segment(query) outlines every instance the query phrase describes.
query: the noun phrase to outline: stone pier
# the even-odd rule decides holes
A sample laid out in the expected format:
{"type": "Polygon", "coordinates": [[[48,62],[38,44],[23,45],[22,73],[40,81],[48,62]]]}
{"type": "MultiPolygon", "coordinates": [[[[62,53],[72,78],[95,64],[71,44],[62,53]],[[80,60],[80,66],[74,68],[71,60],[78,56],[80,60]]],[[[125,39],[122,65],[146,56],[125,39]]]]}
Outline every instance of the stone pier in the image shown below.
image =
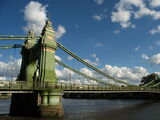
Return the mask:
{"type": "Polygon", "coordinates": [[[24,93],[26,94],[21,93],[13,94],[12,97],[10,109],[10,116],[27,116],[44,117],[63,117],[63,113],[62,96],[62,92],[59,90],[54,90],[52,91],[44,91],[40,93],[39,92],[31,93],[24,93]]]}
{"type": "Polygon", "coordinates": [[[54,90],[56,91],[45,91],[41,93],[41,104],[39,108],[40,108],[40,116],[45,117],[63,117],[63,113],[62,98],[62,92],[58,90],[54,90]]]}
{"type": "Polygon", "coordinates": [[[10,111],[10,116],[33,116],[37,117],[40,116],[39,112],[38,101],[39,97],[39,93],[37,92],[33,93],[16,93],[12,94],[11,100],[10,111]]]}

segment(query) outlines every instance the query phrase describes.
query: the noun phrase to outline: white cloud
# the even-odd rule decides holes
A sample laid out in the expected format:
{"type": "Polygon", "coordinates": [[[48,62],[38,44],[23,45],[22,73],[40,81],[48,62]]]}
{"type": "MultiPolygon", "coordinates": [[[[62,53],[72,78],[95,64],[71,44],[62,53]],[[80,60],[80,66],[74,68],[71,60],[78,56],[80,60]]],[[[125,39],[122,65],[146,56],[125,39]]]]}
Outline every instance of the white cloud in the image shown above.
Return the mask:
{"type": "Polygon", "coordinates": [[[160,40],[156,41],[155,40],[155,44],[158,46],[160,46],[160,40]]]}
{"type": "Polygon", "coordinates": [[[158,25],[158,26],[154,28],[151,30],[150,29],[150,34],[154,35],[160,33],[160,25],[158,25]]]}
{"type": "Polygon", "coordinates": [[[142,54],[142,58],[146,60],[150,59],[149,58],[146,54],[142,54]]]}
{"type": "Polygon", "coordinates": [[[131,15],[132,14],[128,11],[123,10],[116,12],[112,12],[112,14],[111,18],[112,22],[116,22],[120,23],[121,27],[126,28],[130,26],[131,26],[131,22],[129,22],[131,15]]]}
{"type": "Polygon", "coordinates": [[[0,64],[1,68],[0,66],[0,80],[11,80],[13,77],[14,79],[18,76],[21,64],[21,59],[14,59],[14,61],[12,62],[6,62],[8,63],[4,62],[1,61],[0,64]]]}
{"type": "MultiPolygon", "coordinates": [[[[143,67],[137,67],[137,66],[133,68],[124,67],[120,67],[108,65],[105,65],[101,70],[106,73],[121,80],[131,83],[135,84],[139,84],[141,80],[141,78],[149,74],[147,70],[143,67]]],[[[81,76],[77,76],[77,74],[70,71],[65,68],[61,70],[56,70],[56,73],[58,77],[60,82],[70,83],[70,82],[78,84],[96,84],[98,83],[92,80],[87,79],[81,76]],[[70,78],[69,76],[70,73],[70,78]]],[[[100,75],[92,70],[91,70],[87,68],[81,68],[80,71],[85,74],[86,74],[91,77],[96,78],[102,81],[113,84],[118,84],[114,82],[114,81],[107,78],[101,75],[100,75]]]]}
{"type": "Polygon", "coordinates": [[[61,70],[56,69],[55,71],[58,78],[67,80],[71,78],[69,77],[72,77],[75,73],[66,68],[65,68],[61,70]]]}
{"type": "Polygon", "coordinates": [[[142,57],[143,59],[151,64],[155,65],[159,65],[160,63],[160,53],[156,54],[152,56],[150,56],[150,57],[145,54],[142,55],[142,57]]]}
{"type": "Polygon", "coordinates": [[[148,46],[148,48],[149,50],[153,50],[153,46],[148,46]]]}
{"type": "Polygon", "coordinates": [[[99,42],[95,44],[95,47],[102,47],[103,45],[104,44],[99,42]]]}
{"type": "Polygon", "coordinates": [[[62,58],[56,55],[55,54],[55,59],[59,60],[60,62],[62,59],[62,58]]]}
{"type": "Polygon", "coordinates": [[[98,64],[99,62],[99,58],[95,58],[95,60],[98,64]]]}
{"type": "Polygon", "coordinates": [[[121,32],[121,31],[117,29],[112,32],[115,34],[117,34],[121,32]]]}
{"type": "Polygon", "coordinates": [[[92,61],[88,59],[84,59],[85,61],[92,65],[97,66],[100,64],[96,61],[92,61]]]}
{"type": "MultiPolygon", "coordinates": [[[[65,68],[64,68],[61,70],[56,69],[56,74],[58,78],[58,81],[63,83],[67,83],[82,84],[97,84],[97,82],[86,78],[82,76],[72,72],[72,71],[69,70],[65,68]]],[[[95,76],[94,72],[90,70],[87,68],[81,68],[79,71],[91,77],[94,77],[95,76]]]]}
{"type": "Polygon", "coordinates": [[[102,5],[104,2],[104,0],[94,0],[94,2],[98,5],[102,5]]]}
{"type": "MultiPolygon", "coordinates": [[[[98,83],[92,80],[90,80],[79,75],[71,71],[66,68],[64,68],[61,70],[56,69],[56,74],[58,78],[58,82],[67,83],[82,84],[96,84],[98,83]]],[[[94,75],[93,72],[86,68],[82,68],[79,70],[83,73],[88,75],[92,77],[94,75]]]]}
{"type": "Polygon", "coordinates": [[[142,47],[138,46],[135,48],[134,47],[134,51],[140,51],[138,50],[142,47]]]}
{"type": "Polygon", "coordinates": [[[47,5],[42,5],[41,3],[33,1],[30,1],[28,5],[26,7],[25,5],[24,14],[24,18],[26,22],[27,20],[27,25],[24,27],[22,28],[27,32],[32,29],[35,33],[36,35],[40,35],[45,24],[45,22],[47,19],[47,14],[46,16],[47,10],[46,12],[47,5]]]}
{"type": "Polygon", "coordinates": [[[71,61],[73,60],[73,57],[72,56],[68,56],[67,59],[71,61]]]}
{"type": "Polygon", "coordinates": [[[103,18],[103,14],[97,15],[94,14],[92,17],[93,19],[97,21],[101,21],[103,18]]]}
{"type": "Polygon", "coordinates": [[[97,55],[94,53],[91,55],[91,57],[96,58],[97,55]]]}
{"type": "Polygon", "coordinates": [[[86,68],[82,68],[79,70],[83,73],[89,75],[87,76],[93,77],[93,71],[90,70],[86,68]]]}
{"type": "Polygon", "coordinates": [[[91,58],[92,56],[95,60],[95,62],[92,62],[88,60],[86,60],[94,65],[97,65],[95,66],[99,65],[99,61],[100,61],[96,54],[94,52],[92,55],[91,53],[91,58]]]}
{"type": "Polygon", "coordinates": [[[59,25],[57,29],[57,31],[55,31],[55,37],[56,39],[60,39],[66,32],[66,30],[64,26],[60,25],[59,25]]]}
{"type": "MultiPolygon", "coordinates": [[[[23,28],[25,32],[27,32],[32,29],[35,33],[36,35],[40,35],[47,19],[47,12],[46,7],[47,9],[48,5],[42,5],[41,3],[33,1],[30,1],[28,5],[26,7],[25,5],[24,14],[24,18],[27,23],[28,24],[24,27],[23,28]]],[[[59,24],[56,32],[55,30],[55,37],[56,39],[60,39],[66,32],[66,28],[65,30],[64,26],[60,25],[59,24]]]]}
{"type": "Polygon", "coordinates": [[[147,75],[148,73],[146,69],[142,67],[135,67],[131,69],[126,67],[120,67],[108,65],[105,65],[105,66],[102,70],[108,74],[119,79],[124,80],[130,83],[136,83],[136,84],[140,83],[141,78],[147,75]]]}
{"type": "Polygon", "coordinates": [[[160,12],[152,9],[147,8],[146,3],[145,5],[144,0],[120,0],[120,2],[118,2],[115,6],[115,11],[112,12],[112,14],[111,18],[112,22],[115,22],[120,24],[122,28],[126,28],[128,27],[135,28],[135,25],[131,23],[131,18],[137,19],[141,19],[139,18],[146,16],[150,16],[153,20],[157,20],[160,19],[160,12]]]}
{"type": "Polygon", "coordinates": [[[152,8],[159,7],[160,7],[160,0],[150,0],[150,5],[152,8]]]}

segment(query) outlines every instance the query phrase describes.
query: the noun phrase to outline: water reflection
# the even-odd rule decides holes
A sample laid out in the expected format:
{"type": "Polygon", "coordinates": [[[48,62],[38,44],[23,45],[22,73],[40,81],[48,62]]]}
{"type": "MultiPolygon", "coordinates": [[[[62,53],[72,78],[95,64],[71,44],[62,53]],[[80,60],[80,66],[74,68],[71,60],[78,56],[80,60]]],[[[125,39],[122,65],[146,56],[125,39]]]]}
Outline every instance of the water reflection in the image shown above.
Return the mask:
{"type": "MultiPolygon", "coordinates": [[[[40,118],[20,117],[10,117],[3,115],[0,116],[0,120],[160,120],[160,115],[159,117],[160,111],[160,101],[136,100],[96,100],[78,99],[63,99],[64,111],[64,118],[40,118]]],[[[8,100],[0,100],[0,113],[3,114],[8,110],[9,112],[9,107],[10,101],[8,100]]]]}

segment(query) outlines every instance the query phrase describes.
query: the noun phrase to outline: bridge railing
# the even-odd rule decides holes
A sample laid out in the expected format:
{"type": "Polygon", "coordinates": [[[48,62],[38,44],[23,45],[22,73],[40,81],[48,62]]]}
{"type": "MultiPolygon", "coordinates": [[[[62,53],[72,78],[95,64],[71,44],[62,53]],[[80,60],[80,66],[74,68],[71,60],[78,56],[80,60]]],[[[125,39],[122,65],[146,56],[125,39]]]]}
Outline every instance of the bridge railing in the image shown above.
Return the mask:
{"type": "Polygon", "coordinates": [[[6,80],[4,81],[0,81],[0,90],[39,90],[48,89],[49,86],[48,83],[42,82],[44,83],[40,82],[32,82],[20,81],[16,81],[6,80]]]}
{"type": "Polygon", "coordinates": [[[153,88],[137,86],[115,86],[99,85],[94,85],[78,84],[61,83],[60,82],[58,83],[41,82],[35,82],[19,81],[11,81],[8,80],[4,81],[0,81],[0,90],[52,90],[59,89],[63,91],[160,91],[160,89],[158,88],[153,88]]]}
{"type": "Polygon", "coordinates": [[[56,83],[55,86],[56,84],[57,88],[59,88],[65,91],[160,91],[160,89],[158,88],[140,87],[142,86],[109,86],[105,85],[107,86],[103,85],[93,85],[77,84],[71,84],[67,83],[69,84],[63,83],[56,83]]]}

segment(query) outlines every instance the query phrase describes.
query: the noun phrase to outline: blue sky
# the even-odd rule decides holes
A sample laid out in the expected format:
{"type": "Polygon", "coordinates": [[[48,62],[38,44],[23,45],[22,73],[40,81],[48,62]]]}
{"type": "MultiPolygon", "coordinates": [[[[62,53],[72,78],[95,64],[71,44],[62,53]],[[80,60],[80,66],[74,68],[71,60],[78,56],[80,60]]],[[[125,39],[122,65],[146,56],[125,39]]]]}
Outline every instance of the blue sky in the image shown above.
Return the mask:
{"type": "MultiPolygon", "coordinates": [[[[114,70],[118,69],[122,69],[123,66],[130,70],[134,73],[135,66],[143,67],[147,72],[145,73],[159,72],[160,56],[160,17],[160,0],[105,0],[39,0],[35,1],[25,0],[0,0],[0,14],[1,18],[0,27],[0,34],[4,35],[8,34],[17,35],[26,35],[24,28],[28,23],[32,23],[30,19],[25,17],[26,6],[33,2],[40,4],[45,10],[42,12],[49,15],[54,27],[55,31],[62,32],[57,40],[65,46],[83,58],[95,64],[98,68],[102,69],[106,65],[113,67],[114,70]]],[[[61,57],[63,61],[68,62],[67,57],[62,54],[61,52],[57,52],[57,55],[61,57]]],[[[32,12],[29,14],[32,15],[32,12]]]]}

